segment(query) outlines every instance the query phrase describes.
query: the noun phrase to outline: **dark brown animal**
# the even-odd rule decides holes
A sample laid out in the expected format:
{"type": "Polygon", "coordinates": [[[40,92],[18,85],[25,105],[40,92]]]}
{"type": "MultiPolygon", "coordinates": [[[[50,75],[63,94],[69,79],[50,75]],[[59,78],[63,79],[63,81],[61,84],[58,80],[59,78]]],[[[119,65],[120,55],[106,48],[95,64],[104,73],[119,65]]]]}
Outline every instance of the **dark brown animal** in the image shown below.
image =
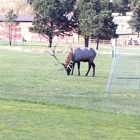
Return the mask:
{"type": "Polygon", "coordinates": [[[88,62],[88,70],[85,76],[87,76],[91,68],[92,65],[93,71],[92,77],[93,76],[95,75],[95,67],[94,60],[96,56],[96,52],[91,48],[88,48],[84,47],[86,48],[81,48],[71,49],[71,51],[69,53],[65,62],[65,64],[58,61],[58,60],[55,55],[56,54],[52,55],[57,59],[58,62],[62,64],[64,69],[66,70],[67,74],[67,75],[71,75],[69,74],[73,75],[74,67],[75,67],[75,63],[77,63],[78,69],[78,75],[80,75],[80,62],[88,62]]]}

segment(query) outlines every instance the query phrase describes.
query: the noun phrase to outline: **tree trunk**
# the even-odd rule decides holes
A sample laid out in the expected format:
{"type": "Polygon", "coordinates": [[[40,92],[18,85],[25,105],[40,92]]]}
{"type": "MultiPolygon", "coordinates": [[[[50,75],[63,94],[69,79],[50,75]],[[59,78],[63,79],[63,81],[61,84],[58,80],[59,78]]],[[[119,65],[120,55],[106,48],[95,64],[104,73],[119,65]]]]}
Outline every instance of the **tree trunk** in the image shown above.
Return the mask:
{"type": "Polygon", "coordinates": [[[85,47],[88,47],[89,45],[89,36],[85,36],[85,47]]]}
{"type": "Polygon", "coordinates": [[[99,37],[97,37],[96,48],[97,51],[99,47],[99,37]]]}
{"type": "Polygon", "coordinates": [[[10,33],[9,38],[9,44],[11,47],[12,43],[12,37],[10,33]]]}
{"type": "Polygon", "coordinates": [[[53,38],[51,33],[49,36],[49,42],[48,47],[52,48],[50,47],[52,47],[52,42],[53,38]]]}
{"type": "Polygon", "coordinates": [[[9,44],[11,47],[12,43],[11,40],[9,40],[9,44]]]}
{"type": "MultiPolygon", "coordinates": [[[[48,47],[50,47],[51,49],[52,45],[53,36],[53,32],[50,32],[49,37],[49,43],[48,47]]],[[[50,29],[51,27],[51,31],[53,31],[53,22],[50,22],[51,26],[50,29]]]]}
{"type": "Polygon", "coordinates": [[[49,39],[49,43],[48,47],[50,47],[51,49],[52,45],[52,39],[49,39]]]}
{"type": "Polygon", "coordinates": [[[137,36],[139,39],[139,30],[138,32],[138,36],[137,36]]]}
{"type": "Polygon", "coordinates": [[[12,43],[12,33],[11,24],[9,27],[9,44],[11,47],[12,43]]]}

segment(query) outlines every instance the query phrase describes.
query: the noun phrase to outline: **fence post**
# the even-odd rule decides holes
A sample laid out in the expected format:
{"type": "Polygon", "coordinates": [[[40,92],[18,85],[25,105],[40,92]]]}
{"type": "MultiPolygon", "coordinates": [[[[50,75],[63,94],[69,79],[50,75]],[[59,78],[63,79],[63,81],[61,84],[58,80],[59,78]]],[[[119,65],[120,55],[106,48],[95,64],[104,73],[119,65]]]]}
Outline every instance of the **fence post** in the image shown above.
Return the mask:
{"type": "Polygon", "coordinates": [[[112,51],[112,58],[115,58],[116,56],[116,47],[117,41],[116,43],[116,38],[112,38],[114,39],[111,39],[112,51]]]}

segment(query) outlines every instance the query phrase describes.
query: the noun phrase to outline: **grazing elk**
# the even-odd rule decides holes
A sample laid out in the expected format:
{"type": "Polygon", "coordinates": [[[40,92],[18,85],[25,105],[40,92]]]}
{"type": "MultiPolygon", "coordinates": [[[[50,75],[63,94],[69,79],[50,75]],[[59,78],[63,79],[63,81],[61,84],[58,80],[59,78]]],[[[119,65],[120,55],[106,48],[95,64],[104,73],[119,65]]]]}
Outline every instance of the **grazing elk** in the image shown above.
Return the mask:
{"type": "Polygon", "coordinates": [[[54,56],[55,58],[59,63],[60,64],[62,64],[64,69],[66,70],[67,74],[67,75],[71,75],[69,74],[73,75],[74,67],[75,67],[75,63],[77,63],[78,69],[78,75],[80,75],[80,64],[81,60],[83,62],[88,62],[88,70],[85,76],[87,76],[91,68],[92,65],[93,69],[93,77],[95,74],[95,66],[94,62],[93,62],[96,56],[96,52],[91,48],[78,48],[72,49],[71,47],[71,50],[68,55],[66,60],[65,64],[60,62],[57,58],[56,59],[55,53],[55,49],[56,45],[54,48],[52,56],[54,56]]]}

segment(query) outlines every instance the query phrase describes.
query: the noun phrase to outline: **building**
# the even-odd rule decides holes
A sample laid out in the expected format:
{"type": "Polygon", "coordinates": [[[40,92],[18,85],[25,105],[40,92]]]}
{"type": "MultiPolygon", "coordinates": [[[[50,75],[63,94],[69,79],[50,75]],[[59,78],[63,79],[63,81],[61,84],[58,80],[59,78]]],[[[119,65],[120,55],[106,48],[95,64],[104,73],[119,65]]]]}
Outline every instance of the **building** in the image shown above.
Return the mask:
{"type": "MultiPolygon", "coordinates": [[[[38,33],[33,33],[29,32],[29,27],[33,26],[32,25],[32,23],[34,19],[34,15],[19,15],[17,19],[15,20],[19,22],[20,22],[21,33],[21,37],[15,38],[15,40],[19,41],[23,39],[23,38],[28,41],[47,41],[47,39],[41,35],[37,34],[38,33]]],[[[78,42],[78,36],[79,35],[75,34],[74,35],[69,37],[67,36],[63,38],[61,37],[54,37],[53,41],[56,42],[78,42]]],[[[2,22],[3,21],[5,16],[4,15],[0,15],[0,22],[2,22]]],[[[4,37],[6,36],[0,35],[0,39],[2,40],[6,40],[8,39],[4,37]]]]}
{"type": "MultiPolygon", "coordinates": [[[[132,38],[136,38],[136,33],[133,33],[131,28],[129,26],[127,22],[131,17],[131,13],[128,13],[127,16],[118,16],[117,14],[113,14],[114,18],[114,22],[118,24],[117,33],[118,35],[119,33],[118,44],[119,44],[123,45],[126,40],[130,40],[132,38]]],[[[32,23],[34,19],[34,15],[19,15],[17,19],[20,23],[22,37],[20,38],[24,38],[23,37],[28,41],[47,41],[45,40],[47,39],[42,36],[41,35],[29,32],[29,27],[33,26],[32,25],[32,23]]],[[[75,42],[82,41],[84,40],[80,38],[80,41],[78,35],[76,34],[72,35],[74,36],[62,38],[63,37],[55,37],[53,41],[56,42],[75,42]]],[[[0,15],[0,22],[4,20],[4,15],[0,15]]],[[[1,37],[2,39],[2,36],[1,37]]]]}
{"type": "Polygon", "coordinates": [[[116,31],[119,36],[118,40],[117,38],[119,45],[123,45],[127,43],[128,41],[133,39],[134,40],[138,40],[140,42],[139,38],[137,38],[137,33],[133,31],[127,22],[131,19],[132,12],[128,12],[127,11],[126,16],[117,16],[119,15],[118,13],[114,14],[116,13],[113,14],[114,18],[114,22],[118,24],[117,31],[116,31]]]}
{"type": "MultiPolygon", "coordinates": [[[[34,15],[19,15],[17,19],[17,21],[21,22],[20,23],[21,33],[22,36],[20,37],[23,38],[23,37],[27,40],[31,40],[31,38],[33,34],[30,32],[29,31],[29,27],[33,26],[32,25],[32,22],[34,18],[34,15]]],[[[4,15],[0,15],[0,21],[1,23],[4,19],[4,15]]],[[[4,39],[5,37],[1,35],[1,38],[4,39]]]]}

